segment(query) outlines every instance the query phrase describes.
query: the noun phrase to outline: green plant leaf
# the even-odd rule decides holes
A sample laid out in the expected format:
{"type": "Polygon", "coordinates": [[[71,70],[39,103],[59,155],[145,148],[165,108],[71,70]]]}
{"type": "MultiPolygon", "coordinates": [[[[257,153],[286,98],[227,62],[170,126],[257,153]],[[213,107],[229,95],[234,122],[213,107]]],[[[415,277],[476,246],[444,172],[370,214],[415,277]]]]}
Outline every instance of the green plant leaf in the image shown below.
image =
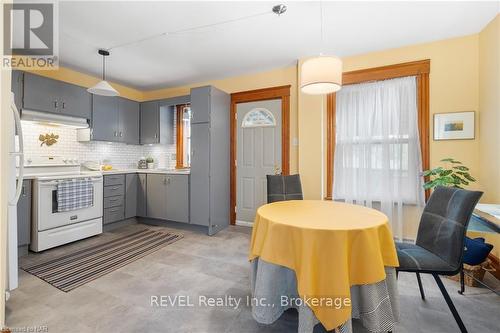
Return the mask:
{"type": "Polygon", "coordinates": [[[453,166],[453,170],[454,169],[462,171],[469,171],[469,168],[465,166],[461,165],[457,166],[453,166]]]}
{"type": "Polygon", "coordinates": [[[440,172],[439,176],[442,177],[447,176],[453,173],[453,170],[444,170],[440,172]]]}
{"type": "Polygon", "coordinates": [[[424,177],[429,177],[427,176],[433,175],[433,170],[427,170],[423,171],[421,175],[424,177]]]}
{"type": "Polygon", "coordinates": [[[452,162],[455,160],[452,158],[444,158],[446,159],[442,159],[439,161],[444,162],[452,162]]]}

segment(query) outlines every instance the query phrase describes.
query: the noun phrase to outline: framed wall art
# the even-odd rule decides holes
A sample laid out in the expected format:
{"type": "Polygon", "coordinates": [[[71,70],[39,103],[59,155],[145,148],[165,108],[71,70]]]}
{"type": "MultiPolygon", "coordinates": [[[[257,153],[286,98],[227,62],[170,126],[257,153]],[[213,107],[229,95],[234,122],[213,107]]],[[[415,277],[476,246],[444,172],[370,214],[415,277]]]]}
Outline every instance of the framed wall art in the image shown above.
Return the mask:
{"type": "Polygon", "coordinates": [[[475,111],[468,111],[466,112],[455,112],[434,114],[434,140],[460,140],[475,139],[475,111]]]}

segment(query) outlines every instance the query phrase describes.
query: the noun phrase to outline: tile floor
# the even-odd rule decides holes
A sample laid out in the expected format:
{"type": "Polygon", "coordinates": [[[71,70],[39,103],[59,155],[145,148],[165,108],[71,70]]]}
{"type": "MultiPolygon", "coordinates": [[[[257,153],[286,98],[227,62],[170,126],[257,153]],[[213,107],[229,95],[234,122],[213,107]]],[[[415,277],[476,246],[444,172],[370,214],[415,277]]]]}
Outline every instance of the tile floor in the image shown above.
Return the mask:
{"type": "MultiPolygon", "coordinates": [[[[218,295],[244,296],[249,294],[249,265],[247,261],[248,244],[251,230],[245,227],[231,227],[210,238],[199,231],[187,230],[177,230],[171,226],[172,230],[185,234],[183,239],[131,264],[67,293],[62,292],[32,275],[20,270],[20,287],[13,292],[7,304],[7,326],[14,328],[38,326],[51,333],[75,332],[174,332],[179,333],[218,332],[297,332],[297,313],[293,310],[288,311],[273,325],[261,325],[254,321],[248,307],[233,309],[154,307],[150,305],[152,295],[218,295]]],[[[424,285],[428,298],[424,303],[420,298],[414,275],[401,273],[399,279],[401,311],[400,323],[394,332],[458,332],[457,327],[432,277],[424,276],[424,285]]],[[[484,289],[468,288],[465,296],[457,295],[458,283],[443,279],[456,306],[470,332],[500,332],[500,298],[484,289]]],[[[134,224],[82,241],[37,254],[31,254],[22,260],[33,261],[36,255],[44,259],[59,255],[71,249],[85,247],[107,238],[111,239],[141,228],[162,228],[138,224],[134,224]]],[[[354,322],[354,332],[365,332],[359,323],[354,322]]],[[[314,332],[325,332],[319,324],[314,332]]]]}

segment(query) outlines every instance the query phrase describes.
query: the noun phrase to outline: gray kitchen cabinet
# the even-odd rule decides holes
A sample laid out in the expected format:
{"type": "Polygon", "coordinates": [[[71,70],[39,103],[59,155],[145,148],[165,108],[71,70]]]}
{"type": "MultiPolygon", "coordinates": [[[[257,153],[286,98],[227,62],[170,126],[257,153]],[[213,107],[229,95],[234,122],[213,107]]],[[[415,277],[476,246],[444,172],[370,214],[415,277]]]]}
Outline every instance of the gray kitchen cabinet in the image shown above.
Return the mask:
{"type": "Polygon", "coordinates": [[[82,87],[29,73],[24,73],[23,86],[23,104],[22,109],[26,109],[31,110],[54,113],[65,115],[90,119],[91,113],[91,95],[82,87]]]}
{"type": "Polygon", "coordinates": [[[140,115],[139,108],[139,103],[134,101],[118,97],[111,97],[107,96],[93,95],[92,100],[92,132],[91,139],[97,141],[102,141],[121,142],[131,144],[139,144],[139,119],[140,115]]]}
{"type": "Polygon", "coordinates": [[[179,96],[161,100],[142,102],[140,107],[141,109],[141,121],[140,140],[141,144],[174,144],[176,135],[175,128],[175,122],[176,106],[178,105],[190,103],[190,98],[189,94],[184,96],[179,96]]]}
{"type": "Polygon", "coordinates": [[[139,134],[140,130],[139,126],[140,118],[140,112],[139,103],[134,101],[122,98],[119,98],[119,110],[118,114],[119,122],[118,126],[119,134],[120,141],[125,143],[132,144],[139,144],[140,142],[139,134]]]}
{"type": "Polygon", "coordinates": [[[139,179],[138,175],[134,173],[130,174],[126,174],[125,177],[125,218],[131,218],[137,216],[138,199],[139,179]]]}
{"type": "Polygon", "coordinates": [[[30,244],[31,224],[31,215],[32,199],[31,180],[24,180],[23,182],[21,195],[17,204],[18,236],[18,247],[29,245],[30,244]]]}
{"type": "Polygon", "coordinates": [[[59,97],[58,112],[65,115],[90,119],[91,115],[91,94],[87,92],[85,88],[70,84],[56,81],[60,83],[59,97]]]}
{"type": "Polygon", "coordinates": [[[212,86],[193,88],[191,92],[191,110],[192,114],[191,133],[191,160],[190,183],[190,223],[207,226],[209,235],[214,234],[229,225],[230,213],[229,203],[230,199],[230,158],[229,154],[230,148],[230,126],[229,121],[230,95],[212,86]]]}
{"type": "Polygon", "coordinates": [[[24,74],[22,71],[14,70],[12,71],[11,86],[11,90],[14,94],[14,101],[17,108],[19,111],[22,107],[23,95],[23,82],[24,74]]]}
{"type": "Polygon", "coordinates": [[[147,176],[148,175],[139,173],[138,175],[137,200],[137,211],[136,215],[140,217],[146,217],[147,215],[147,176]]]}
{"type": "Polygon", "coordinates": [[[98,141],[118,141],[118,99],[113,97],[96,95],[93,95],[92,100],[92,122],[91,139],[98,141]]]}
{"type": "Polygon", "coordinates": [[[104,184],[103,189],[103,224],[108,224],[123,220],[125,217],[125,209],[124,202],[126,205],[125,198],[125,175],[105,175],[103,181],[104,184]]]}
{"type": "Polygon", "coordinates": [[[60,100],[59,94],[60,82],[41,76],[28,73],[24,73],[24,89],[23,108],[31,110],[50,112],[57,114],[60,100]]]}
{"type": "Polygon", "coordinates": [[[190,215],[191,223],[199,225],[209,226],[210,216],[209,217],[210,197],[209,198],[210,191],[209,176],[210,170],[209,166],[210,158],[209,154],[210,148],[210,144],[209,123],[200,123],[198,124],[191,124],[191,167],[190,171],[191,175],[191,213],[190,215]]]}
{"type": "Polygon", "coordinates": [[[167,176],[163,174],[147,174],[147,217],[166,220],[167,218],[166,194],[167,176]]]}
{"type": "Polygon", "coordinates": [[[192,124],[201,123],[206,123],[210,121],[211,103],[210,99],[212,86],[205,86],[191,89],[191,111],[192,117],[191,122],[192,124]]]}
{"type": "Polygon", "coordinates": [[[166,175],[166,219],[172,221],[189,223],[189,175],[170,175],[166,175]]]}
{"type": "Polygon", "coordinates": [[[157,101],[151,101],[149,102],[144,102],[140,104],[140,144],[154,144],[159,143],[159,105],[157,101]]]}
{"type": "Polygon", "coordinates": [[[174,130],[174,125],[176,109],[175,105],[164,106],[160,105],[159,109],[160,121],[160,144],[175,144],[175,136],[176,134],[174,130]]]}

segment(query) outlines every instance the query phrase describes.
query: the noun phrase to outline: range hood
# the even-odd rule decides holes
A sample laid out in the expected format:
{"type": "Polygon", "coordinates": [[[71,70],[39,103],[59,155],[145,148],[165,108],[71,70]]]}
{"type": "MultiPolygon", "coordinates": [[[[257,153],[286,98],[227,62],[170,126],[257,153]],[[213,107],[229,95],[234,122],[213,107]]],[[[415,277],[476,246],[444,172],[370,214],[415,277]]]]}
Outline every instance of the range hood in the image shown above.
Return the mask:
{"type": "Polygon", "coordinates": [[[71,116],[49,113],[23,109],[21,115],[21,120],[26,121],[41,123],[43,124],[56,125],[75,128],[78,129],[84,128],[88,128],[89,126],[86,118],[75,117],[71,116]]]}

